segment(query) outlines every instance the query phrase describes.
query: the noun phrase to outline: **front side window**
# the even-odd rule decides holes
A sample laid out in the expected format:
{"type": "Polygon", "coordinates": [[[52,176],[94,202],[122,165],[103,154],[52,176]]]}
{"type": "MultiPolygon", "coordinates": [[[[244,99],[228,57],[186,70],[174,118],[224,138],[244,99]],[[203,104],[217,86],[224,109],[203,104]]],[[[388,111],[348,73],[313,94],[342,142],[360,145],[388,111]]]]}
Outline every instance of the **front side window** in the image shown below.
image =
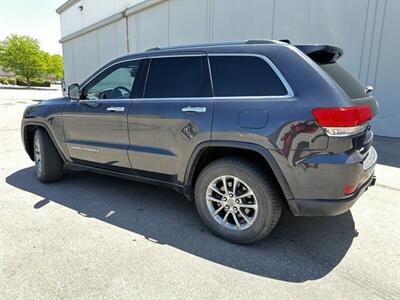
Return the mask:
{"type": "Polygon", "coordinates": [[[145,98],[172,98],[195,97],[211,97],[211,87],[207,60],[205,56],[192,56],[188,57],[174,57],[156,58],[152,59],[146,85],[145,98]]]}
{"type": "Polygon", "coordinates": [[[287,95],[287,91],[284,85],[276,73],[268,63],[261,58],[253,56],[246,56],[210,56],[210,62],[215,96],[220,97],[251,96],[278,96],[287,95]]]}
{"type": "Polygon", "coordinates": [[[85,88],[84,93],[85,99],[91,100],[102,99],[129,99],[133,88],[135,79],[140,63],[140,61],[133,61],[131,62],[125,62],[112,67],[108,70],[102,73],[88,84],[85,88]]]}

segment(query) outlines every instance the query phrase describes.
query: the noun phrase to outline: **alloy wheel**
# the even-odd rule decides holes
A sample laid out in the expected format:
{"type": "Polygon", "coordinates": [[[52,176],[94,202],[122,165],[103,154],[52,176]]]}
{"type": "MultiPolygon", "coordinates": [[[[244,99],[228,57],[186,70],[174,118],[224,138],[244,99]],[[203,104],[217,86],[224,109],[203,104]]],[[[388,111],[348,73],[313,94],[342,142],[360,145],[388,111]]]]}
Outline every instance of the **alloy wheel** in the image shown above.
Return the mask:
{"type": "Polygon", "coordinates": [[[213,219],[223,227],[233,230],[243,230],[249,228],[254,222],[257,217],[258,209],[258,205],[256,197],[254,193],[247,183],[237,177],[228,175],[224,175],[215,179],[209,184],[207,189],[206,198],[208,209],[213,219]]]}
{"type": "Polygon", "coordinates": [[[42,170],[42,161],[41,152],[40,143],[38,138],[35,139],[34,148],[34,162],[35,160],[36,171],[37,175],[40,175],[42,170]]]}

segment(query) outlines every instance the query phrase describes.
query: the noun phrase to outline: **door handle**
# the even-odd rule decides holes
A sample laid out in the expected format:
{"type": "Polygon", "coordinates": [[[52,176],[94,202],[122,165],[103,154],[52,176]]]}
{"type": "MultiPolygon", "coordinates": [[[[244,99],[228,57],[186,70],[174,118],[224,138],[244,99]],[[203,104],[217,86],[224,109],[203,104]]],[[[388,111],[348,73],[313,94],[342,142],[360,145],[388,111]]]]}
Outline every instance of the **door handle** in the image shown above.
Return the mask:
{"type": "Polygon", "coordinates": [[[202,113],[206,112],[206,107],[191,107],[190,106],[182,108],[182,112],[191,113],[202,113]]]}
{"type": "Polygon", "coordinates": [[[105,110],[112,112],[123,112],[125,109],[125,107],[116,107],[110,106],[112,107],[107,107],[107,109],[105,110]]]}

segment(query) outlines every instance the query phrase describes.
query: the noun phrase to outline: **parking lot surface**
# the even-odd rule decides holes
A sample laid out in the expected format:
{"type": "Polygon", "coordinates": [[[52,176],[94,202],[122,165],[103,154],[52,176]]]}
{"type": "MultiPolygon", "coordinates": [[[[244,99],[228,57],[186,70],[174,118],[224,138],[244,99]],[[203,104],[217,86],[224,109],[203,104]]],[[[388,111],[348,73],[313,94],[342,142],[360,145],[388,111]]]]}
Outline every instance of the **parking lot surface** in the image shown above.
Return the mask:
{"type": "Polygon", "coordinates": [[[20,137],[20,121],[23,110],[29,101],[6,101],[6,96],[0,92],[0,299],[15,299],[93,298],[102,299],[221,299],[245,297],[249,299],[400,299],[399,221],[400,181],[400,140],[377,137],[375,143],[380,159],[376,169],[377,185],[369,189],[349,212],[335,217],[313,218],[293,217],[286,211],[269,237],[256,245],[242,246],[229,243],[214,236],[204,227],[196,213],[195,206],[179,194],[164,188],[89,173],[66,171],[62,181],[50,184],[40,183],[35,176],[32,162],[24,152],[20,137]]]}

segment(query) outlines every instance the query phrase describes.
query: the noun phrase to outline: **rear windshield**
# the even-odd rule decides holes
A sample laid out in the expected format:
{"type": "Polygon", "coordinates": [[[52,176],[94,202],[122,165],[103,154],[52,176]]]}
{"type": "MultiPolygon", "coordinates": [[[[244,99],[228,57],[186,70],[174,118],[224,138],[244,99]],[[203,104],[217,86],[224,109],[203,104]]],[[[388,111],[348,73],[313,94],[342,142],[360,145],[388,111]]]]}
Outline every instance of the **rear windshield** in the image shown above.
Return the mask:
{"type": "Polygon", "coordinates": [[[365,89],[363,85],[345,69],[341,65],[337,63],[331,63],[327,64],[321,64],[322,69],[327,72],[330,76],[344,91],[351,99],[356,99],[368,97],[369,96],[365,93],[365,89]]]}

